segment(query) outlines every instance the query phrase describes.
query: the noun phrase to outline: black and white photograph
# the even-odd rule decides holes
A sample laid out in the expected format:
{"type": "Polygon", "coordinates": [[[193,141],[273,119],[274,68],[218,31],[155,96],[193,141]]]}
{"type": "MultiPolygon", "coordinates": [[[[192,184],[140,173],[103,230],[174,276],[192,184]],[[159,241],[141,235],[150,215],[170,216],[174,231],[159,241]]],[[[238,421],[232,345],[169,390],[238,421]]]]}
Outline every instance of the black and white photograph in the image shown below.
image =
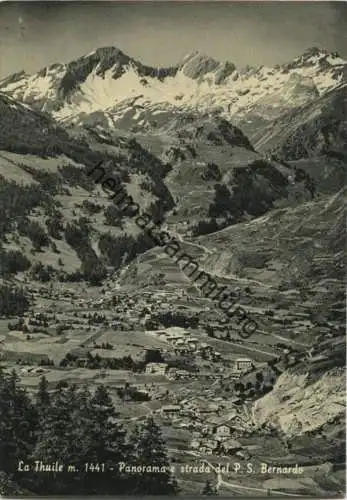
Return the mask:
{"type": "Polygon", "coordinates": [[[29,1],[0,3],[0,496],[5,498],[121,496],[346,498],[346,439],[345,226],[347,147],[347,8],[346,2],[190,1],[29,1]]]}

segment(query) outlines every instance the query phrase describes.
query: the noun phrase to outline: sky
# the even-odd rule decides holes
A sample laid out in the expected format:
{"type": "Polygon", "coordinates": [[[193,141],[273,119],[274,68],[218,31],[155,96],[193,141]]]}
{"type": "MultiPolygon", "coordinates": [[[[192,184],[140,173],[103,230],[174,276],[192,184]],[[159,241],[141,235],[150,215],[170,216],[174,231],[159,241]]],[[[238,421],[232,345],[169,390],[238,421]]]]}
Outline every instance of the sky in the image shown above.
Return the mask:
{"type": "Polygon", "coordinates": [[[264,2],[170,1],[155,1],[91,2],[47,2],[29,1],[0,3],[0,79],[20,70],[32,73],[54,62],[69,62],[102,46],[116,46],[130,56],[146,64],[156,66],[168,66],[176,64],[188,53],[197,50],[219,60],[230,60],[240,67],[251,65],[271,65],[288,61],[304,52],[309,47],[316,46],[338,52],[342,57],[347,58],[347,2],[264,2]]]}

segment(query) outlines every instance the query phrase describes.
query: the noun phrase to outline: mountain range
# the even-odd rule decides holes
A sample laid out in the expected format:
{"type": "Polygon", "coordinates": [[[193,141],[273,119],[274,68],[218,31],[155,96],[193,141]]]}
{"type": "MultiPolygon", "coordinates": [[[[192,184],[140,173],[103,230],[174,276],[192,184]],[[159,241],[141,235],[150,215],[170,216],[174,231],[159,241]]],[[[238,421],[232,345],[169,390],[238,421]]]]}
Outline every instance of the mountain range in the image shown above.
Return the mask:
{"type": "Polygon", "coordinates": [[[89,54],[67,64],[53,64],[32,75],[21,73],[14,74],[0,82],[0,90],[17,99],[42,111],[47,111],[60,121],[76,124],[91,116],[95,124],[125,124],[125,118],[133,125],[149,126],[151,121],[160,120],[162,112],[188,111],[217,112],[227,119],[233,119],[235,124],[242,123],[248,129],[256,117],[262,122],[278,118],[286,112],[304,105],[344,84],[346,80],[346,62],[338,54],[312,48],[290,62],[282,65],[238,68],[231,61],[219,62],[206,55],[196,52],[189,54],[176,66],[166,68],[146,66],[113,47],[104,47],[96,50],[89,54]]]}
{"type": "Polygon", "coordinates": [[[197,51],[189,54],[175,66],[164,68],[144,65],[113,46],[98,49],[67,64],[55,63],[30,76],[21,71],[0,81],[1,130],[0,143],[2,163],[1,172],[6,182],[17,181],[50,185],[48,195],[56,211],[60,205],[65,225],[71,220],[89,216],[93,229],[91,235],[93,252],[109,264],[114,261],[100,251],[100,238],[140,237],[132,219],[116,210],[97,186],[83,180],[79,169],[103,163],[111,173],[122,179],[123,187],[144,210],[150,210],[154,218],[163,221],[170,230],[188,238],[217,231],[232,224],[242,223],[263,215],[269,210],[310,200],[314,193],[333,194],[344,186],[346,154],[346,62],[337,54],[314,47],[283,65],[238,68],[230,61],[219,62],[197,51]],[[71,206],[73,192],[82,203],[71,206]],[[90,202],[100,208],[85,209],[90,202]]]}
{"type": "MultiPolygon", "coordinates": [[[[31,183],[46,172],[54,186],[53,205],[64,204],[57,196],[70,196],[71,179],[62,172],[103,162],[112,173],[123,179],[124,187],[144,209],[150,208],[154,216],[166,221],[171,230],[189,237],[212,232],[232,224],[244,222],[264,214],[271,209],[311,198],[314,191],[333,194],[344,186],[346,149],[346,62],[337,54],[313,47],[291,61],[282,65],[238,68],[230,61],[220,62],[197,51],[189,54],[175,66],[155,68],[141,63],[114,47],[105,47],[65,64],[53,64],[32,75],[19,72],[0,81],[2,171],[7,181],[21,177],[31,183]],[[32,163],[24,168],[23,163],[28,163],[28,154],[32,163]]],[[[99,201],[105,204],[93,215],[96,224],[94,248],[99,252],[98,239],[102,233],[138,233],[133,223],[127,216],[117,214],[105,228],[101,215],[108,205],[104,195],[99,201]]],[[[98,188],[89,184],[87,193],[85,181],[78,183],[75,178],[73,189],[81,190],[76,196],[95,199],[98,188]]],[[[76,206],[74,212],[82,217],[87,214],[76,206]]]]}

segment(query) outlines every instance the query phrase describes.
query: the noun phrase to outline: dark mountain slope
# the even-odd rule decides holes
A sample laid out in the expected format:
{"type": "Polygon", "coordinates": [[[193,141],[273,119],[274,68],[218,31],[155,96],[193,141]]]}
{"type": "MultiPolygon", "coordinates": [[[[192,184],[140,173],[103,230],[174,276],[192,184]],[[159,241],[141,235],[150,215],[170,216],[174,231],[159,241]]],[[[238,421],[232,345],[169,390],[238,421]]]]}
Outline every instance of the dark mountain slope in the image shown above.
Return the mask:
{"type": "Polygon", "coordinates": [[[347,159],[347,86],[343,85],[301,108],[293,110],[271,124],[267,130],[261,132],[252,139],[256,148],[263,152],[270,152],[284,160],[296,160],[323,155],[331,156],[343,159],[347,159]]]}
{"type": "MultiPolygon", "coordinates": [[[[3,257],[7,262],[6,251],[17,249],[35,266],[41,262],[50,266],[50,273],[68,274],[79,269],[80,264],[90,269],[97,268],[98,262],[108,265],[116,265],[116,261],[109,259],[109,247],[117,244],[117,237],[122,239],[134,247],[130,255],[124,244],[120,244],[120,259],[128,252],[128,260],[153,244],[141,240],[130,213],[122,212],[87,173],[100,164],[105,171],[104,180],[109,176],[118,181],[118,189],[131,195],[133,200],[159,220],[174,204],[171,195],[163,181],[168,167],[153,155],[146,151],[133,139],[121,138],[110,148],[102,148],[104,139],[97,132],[93,132],[94,144],[89,133],[75,137],[47,116],[0,94],[0,120],[1,240],[3,247],[3,257]]],[[[20,263],[13,271],[23,267],[20,263]]],[[[11,266],[2,270],[6,274],[11,266]]]]}

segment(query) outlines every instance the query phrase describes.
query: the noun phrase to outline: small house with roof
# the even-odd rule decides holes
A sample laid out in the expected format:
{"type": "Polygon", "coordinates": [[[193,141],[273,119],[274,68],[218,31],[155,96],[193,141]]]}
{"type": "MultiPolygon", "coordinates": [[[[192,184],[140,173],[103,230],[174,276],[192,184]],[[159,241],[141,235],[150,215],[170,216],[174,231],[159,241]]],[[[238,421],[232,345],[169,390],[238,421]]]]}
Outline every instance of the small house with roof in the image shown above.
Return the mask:
{"type": "Polygon", "coordinates": [[[146,365],[146,374],[157,375],[164,375],[167,373],[168,367],[167,363],[159,363],[151,362],[146,365]]]}
{"type": "Polygon", "coordinates": [[[221,445],[221,452],[227,454],[227,455],[231,455],[241,450],[242,450],[242,448],[241,444],[237,441],[232,439],[228,439],[228,440],[222,442],[221,445]]]}
{"type": "Polygon", "coordinates": [[[161,408],[161,414],[164,416],[172,416],[179,415],[179,414],[181,410],[181,406],[179,405],[166,405],[161,408]]]}
{"type": "Polygon", "coordinates": [[[254,367],[252,360],[251,360],[248,358],[239,358],[235,360],[234,369],[237,372],[244,372],[248,371],[254,367]]]}
{"type": "Polygon", "coordinates": [[[218,450],[219,445],[218,441],[210,439],[206,439],[201,441],[199,449],[200,453],[206,454],[207,455],[211,455],[218,450]]]}
{"type": "Polygon", "coordinates": [[[215,427],[215,435],[217,439],[220,438],[227,438],[231,436],[232,431],[232,427],[229,423],[225,422],[220,424],[215,427]]]}

